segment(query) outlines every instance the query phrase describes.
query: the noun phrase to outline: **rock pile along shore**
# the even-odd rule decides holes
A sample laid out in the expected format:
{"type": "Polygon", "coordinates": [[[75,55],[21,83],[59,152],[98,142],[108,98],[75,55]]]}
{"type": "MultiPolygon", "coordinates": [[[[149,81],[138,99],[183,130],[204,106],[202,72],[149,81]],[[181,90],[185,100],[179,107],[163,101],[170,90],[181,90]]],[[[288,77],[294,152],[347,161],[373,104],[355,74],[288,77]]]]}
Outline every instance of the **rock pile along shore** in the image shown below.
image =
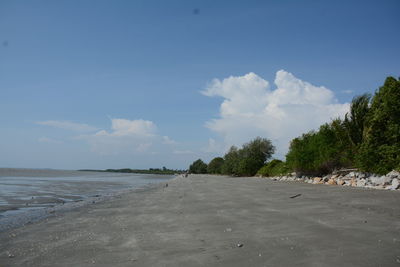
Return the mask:
{"type": "Polygon", "coordinates": [[[394,170],[383,176],[373,174],[353,171],[351,172],[340,174],[330,174],[322,177],[306,176],[302,176],[292,173],[289,175],[272,177],[268,177],[268,178],[279,181],[300,181],[312,184],[319,184],[336,185],[345,186],[360,187],[376,189],[395,190],[400,190],[400,172],[394,170]]]}

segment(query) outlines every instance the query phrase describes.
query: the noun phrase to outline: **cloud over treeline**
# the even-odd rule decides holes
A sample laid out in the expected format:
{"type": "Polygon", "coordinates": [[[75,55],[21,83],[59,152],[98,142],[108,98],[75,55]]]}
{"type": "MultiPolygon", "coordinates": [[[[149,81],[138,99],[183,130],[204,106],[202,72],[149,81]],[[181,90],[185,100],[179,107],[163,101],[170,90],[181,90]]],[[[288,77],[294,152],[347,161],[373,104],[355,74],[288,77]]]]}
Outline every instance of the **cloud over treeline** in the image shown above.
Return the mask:
{"type": "MultiPolygon", "coordinates": [[[[276,88],[272,89],[269,82],[252,72],[242,76],[232,76],[221,80],[215,79],[201,92],[208,97],[223,97],[220,107],[219,118],[209,120],[205,125],[210,129],[222,137],[225,151],[231,144],[239,145],[257,136],[267,137],[272,140],[277,149],[277,156],[282,157],[287,153],[290,140],[312,129],[316,129],[322,124],[334,118],[342,116],[349,110],[349,103],[340,104],[332,91],[323,86],[316,86],[296,78],[293,74],[280,69],[276,74],[274,82],[276,88]]],[[[213,147],[217,146],[213,142],[213,147]]]]}

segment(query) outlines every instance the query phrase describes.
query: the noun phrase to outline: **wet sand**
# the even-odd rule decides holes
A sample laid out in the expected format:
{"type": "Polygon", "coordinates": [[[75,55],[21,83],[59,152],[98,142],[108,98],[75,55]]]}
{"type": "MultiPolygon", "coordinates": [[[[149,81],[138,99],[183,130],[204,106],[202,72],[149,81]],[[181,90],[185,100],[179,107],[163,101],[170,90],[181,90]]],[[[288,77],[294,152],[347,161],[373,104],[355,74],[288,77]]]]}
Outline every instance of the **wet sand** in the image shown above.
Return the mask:
{"type": "Polygon", "coordinates": [[[400,266],[400,192],[320,185],[313,185],[296,182],[279,182],[257,178],[237,178],[191,175],[187,178],[180,177],[162,184],[149,190],[125,194],[105,201],[63,213],[56,212],[53,217],[13,230],[0,233],[0,266],[400,266]]]}

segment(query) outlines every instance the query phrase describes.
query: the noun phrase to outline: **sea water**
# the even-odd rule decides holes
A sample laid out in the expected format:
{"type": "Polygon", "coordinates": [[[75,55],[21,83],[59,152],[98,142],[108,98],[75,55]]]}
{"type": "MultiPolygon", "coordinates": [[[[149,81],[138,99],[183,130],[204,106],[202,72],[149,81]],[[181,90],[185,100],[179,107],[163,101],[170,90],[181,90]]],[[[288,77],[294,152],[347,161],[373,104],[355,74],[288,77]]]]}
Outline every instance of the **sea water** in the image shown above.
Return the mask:
{"type": "Polygon", "coordinates": [[[142,188],[155,183],[165,182],[174,177],[171,175],[159,175],[143,174],[81,171],[58,170],[38,169],[22,169],[0,168],[0,231],[2,225],[11,223],[10,217],[24,218],[28,221],[30,216],[23,216],[26,214],[43,214],[45,209],[64,205],[70,203],[83,201],[112,195],[124,191],[142,188]]]}

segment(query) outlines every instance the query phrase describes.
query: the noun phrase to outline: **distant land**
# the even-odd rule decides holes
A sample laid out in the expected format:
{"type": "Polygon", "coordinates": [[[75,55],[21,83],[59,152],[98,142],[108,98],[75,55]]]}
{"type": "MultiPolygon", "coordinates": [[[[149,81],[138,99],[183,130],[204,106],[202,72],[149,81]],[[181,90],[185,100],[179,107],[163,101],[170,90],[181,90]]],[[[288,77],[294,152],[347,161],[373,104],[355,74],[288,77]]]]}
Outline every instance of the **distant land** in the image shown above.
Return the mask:
{"type": "Polygon", "coordinates": [[[180,174],[186,172],[186,170],[177,170],[169,169],[165,167],[161,168],[157,168],[141,169],[132,169],[128,168],[118,169],[107,169],[103,170],[87,169],[82,169],[78,171],[86,171],[105,172],[109,172],[126,173],[130,173],[149,174],[154,174],[167,175],[180,174]]]}

